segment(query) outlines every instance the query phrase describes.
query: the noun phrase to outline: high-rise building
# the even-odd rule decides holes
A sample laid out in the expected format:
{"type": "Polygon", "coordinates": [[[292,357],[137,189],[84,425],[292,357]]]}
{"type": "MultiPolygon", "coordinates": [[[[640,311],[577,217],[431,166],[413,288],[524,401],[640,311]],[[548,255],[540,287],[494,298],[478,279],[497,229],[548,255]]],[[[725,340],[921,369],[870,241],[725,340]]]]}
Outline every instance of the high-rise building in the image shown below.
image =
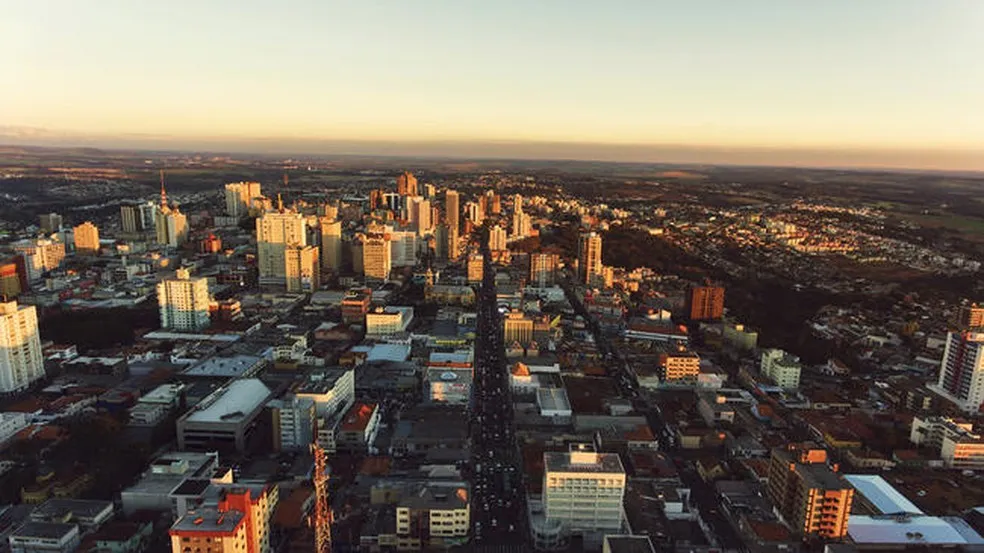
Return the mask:
{"type": "Polygon", "coordinates": [[[321,266],[324,271],[329,271],[337,275],[341,269],[342,259],[342,225],[340,221],[326,217],[319,218],[320,225],[321,247],[321,266]]]}
{"type": "Polygon", "coordinates": [[[412,267],[416,265],[417,243],[417,233],[408,230],[406,231],[395,231],[388,233],[390,237],[391,251],[391,261],[392,267],[412,267]]]}
{"type": "Polygon", "coordinates": [[[528,317],[521,311],[517,310],[512,310],[503,318],[504,336],[504,341],[507,347],[515,341],[524,346],[533,340],[534,326],[534,322],[532,318],[528,317]]]}
{"type": "Polygon", "coordinates": [[[416,177],[408,171],[406,171],[397,177],[397,193],[401,196],[417,196],[418,194],[416,177]]]}
{"type": "Polygon", "coordinates": [[[123,232],[131,234],[140,233],[151,230],[155,223],[155,216],[158,206],[151,202],[145,202],[137,204],[127,204],[121,205],[121,227],[123,232]]]}
{"type": "Polygon", "coordinates": [[[803,445],[791,445],[786,448],[774,448],[771,455],[767,491],[770,499],[784,521],[800,536],[828,539],[840,539],[846,535],[855,489],[836,472],[836,466],[828,466],[826,451],[803,445]]]}
{"type": "Polygon", "coordinates": [[[984,329],[984,305],[979,305],[976,303],[971,303],[973,304],[961,306],[958,318],[958,323],[961,328],[970,329],[984,329]]]}
{"type": "Polygon", "coordinates": [[[175,278],[162,280],[157,286],[158,301],[160,310],[160,317],[161,327],[165,329],[191,332],[195,332],[205,329],[209,324],[209,307],[211,300],[209,293],[207,279],[202,277],[191,278],[188,269],[178,269],[175,278]]]}
{"type": "Polygon", "coordinates": [[[473,201],[465,202],[464,210],[466,219],[470,221],[476,226],[480,226],[484,223],[485,213],[481,208],[479,204],[473,201]]]}
{"type": "Polygon", "coordinates": [[[186,215],[182,214],[177,205],[170,206],[167,200],[162,171],[161,182],[161,195],[159,208],[155,211],[154,220],[157,243],[174,249],[184,243],[187,238],[189,230],[186,215]]]}
{"type": "Polygon", "coordinates": [[[257,257],[260,283],[266,285],[285,285],[286,269],[285,253],[288,245],[303,247],[307,245],[307,235],[304,215],[291,210],[281,210],[268,212],[256,219],[257,257]]]}
{"type": "Polygon", "coordinates": [[[543,500],[545,527],[559,525],[561,534],[566,538],[581,535],[586,544],[600,544],[605,534],[619,534],[623,528],[623,501],[626,484],[626,471],[617,453],[597,453],[590,444],[572,444],[568,452],[544,452],[543,500]]]}
{"type": "Polygon", "coordinates": [[[458,240],[460,230],[459,219],[460,214],[459,199],[459,193],[454,190],[447,190],[445,198],[445,218],[448,229],[447,242],[448,258],[453,260],[457,259],[460,254],[458,240]]]}
{"type": "Polygon", "coordinates": [[[59,232],[62,230],[63,224],[63,219],[61,215],[51,212],[53,213],[44,214],[40,215],[40,228],[41,232],[48,234],[59,232]]]}
{"type": "Polygon", "coordinates": [[[523,197],[517,193],[513,198],[512,236],[517,239],[525,238],[531,234],[532,228],[531,217],[523,211],[523,197]]]}
{"type": "Polygon", "coordinates": [[[247,216],[251,205],[254,198],[262,197],[260,182],[238,182],[225,184],[225,196],[226,214],[231,217],[237,217],[241,218],[247,216]]]}
{"type": "Polygon", "coordinates": [[[938,381],[931,389],[954,403],[963,411],[976,414],[984,403],[984,330],[966,328],[958,331],[948,331],[938,381]]]}
{"type": "Polygon", "coordinates": [[[310,245],[306,246],[288,245],[285,251],[285,279],[286,291],[296,293],[313,293],[321,287],[319,247],[310,245]]]}
{"type": "Polygon", "coordinates": [[[590,284],[594,278],[600,276],[603,270],[602,259],[602,240],[601,235],[596,232],[580,233],[578,245],[578,262],[579,278],[583,283],[590,284]]]}
{"type": "Polygon", "coordinates": [[[771,379],[778,386],[785,389],[795,389],[799,387],[801,368],[799,358],[780,349],[767,349],[762,352],[760,362],[760,373],[771,379]]]}
{"type": "Polygon", "coordinates": [[[559,263],[559,255],[552,253],[534,253],[530,255],[530,273],[529,278],[531,286],[542,287],[552,286],[556,281],[556,276],[559,263]]]}
{"type": "Polygon", "coordinates": [[[440,223],[435,227],[434,242],[434,252],[437,259],[446,260],[449,258],[449,230],[446,223],[440,223]]]}
{"type": "Polygon", "coordinates": [[[32,305],[18,306],[17,301],[0,302],[0,393],[9,393],[24,390],[32,383],[44,377],[44,366],[36,308],[32,305]]]}
{"type": "Polygon", "coordinates": [[[498,225],[493,225],[489,230],[489,247],[491,251],[499,251],[507,249],[507,238],[505,229],[498,225]]]}
{"type": "Polygon", "coordinates": [[[473,253],[468,256],[466,269],[467,275],[467,279],[469,283],[482,283],[484,272],[484,257],[479,253],[473,253]]]}
{"type": "Polygon", "coordinates": [[[423,197],[417,196],[415,197],[408,197],[408,212],[410,221],[419,236],[424,236],[433,232],[433,225],[431,213],[431,204],[429,200],[423,199],[423,197]]]}
{"type": "Polygon", "coordinates": [[[100,252],[99,229],[92,223],[87,221],[73,228],[73,234],[75,249],[78,254],[83,255],[96,255],[100,252]]]}
{"type": "Polygon", "coordinates": [[[363,242],[362,250],[363,270],[364,274],[367,279],[388,280],[392,269],[392,248],[390,235],[387,233],[375,233],[367,235],[363,242]]]}
{"type": "Polygon", "coordinates": [[[430,183],[424,185],[423,195],[426,199],[431,200],[436,199],[436,186],[430,183]]]}
{"type": "Polygon", "coordinates": [[[28,281],[33,282],[39,280],[46,272],[58,268],[65,257],[65,244],[58,240],[47,238],[39,238],[35,239],[26,239],[18,241],[13,244],[14,251],[24,256],[24,264],[28,281]]]}
{"type": "Polygon", "coordinates": [[[24,260],[22,255],[17,255],[0,262],[0,300],[7,301],[15,298],[28,289],[28,284],[24,260]]]}
{"type": "Polygon", "coordinates": [[[206,503],[180,515],[169,531],[172,553],[188,553],[192,551],[208,551],[212,553],[270,553],[270,522],[277,502],[267,486],[230,484],[213,485],[219,498],[212,500],[212,494],[204,492],[206,503]]]}
{"type": "Polygon", "coordinates": [[[486,193],[487,199],[487,205],[489,212],[493,215],[497,215],[501,214],[501,196],[497,194],[492,190],[488,190],[486,193]]]}
{"type": "Polygon", "coordinates": [[[691,288],[688,302],[690,319],[694,321],[720,320],[724,314],[724,304],[725,288],[718,286],[695,286],[691,288]]]}

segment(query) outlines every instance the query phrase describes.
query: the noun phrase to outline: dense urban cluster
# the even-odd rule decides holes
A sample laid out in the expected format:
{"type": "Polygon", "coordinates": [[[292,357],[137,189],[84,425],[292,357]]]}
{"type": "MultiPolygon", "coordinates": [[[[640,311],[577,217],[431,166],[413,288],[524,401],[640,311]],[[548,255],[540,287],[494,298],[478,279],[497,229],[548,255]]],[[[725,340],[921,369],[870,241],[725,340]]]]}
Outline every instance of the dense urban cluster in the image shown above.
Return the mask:
{"type": "MultiPolygon", "coordinates": [[[[767,276],[793,281],[797,291],[862,294],[886,291],[884,282],[859,276],[851,268],[883,264],[944,279],[979,275],[980,259],[918,240],[877,208],[802,201],[721,207],[618,197],[602,203],[527,175],[493,172],[466,179],[371,172],[327,190],[292,189],[284,182],[235,182],[169,195],[171,176],[161,170],[159,197],[95,199],[92,210],[42,214],[36,224],[4,224],[0,314],[0,536],[10,553],[144,553],[256,553],[302,551],[504,551],[705,552],[886,551],[939,548],[968,552],[984,550],[984,440],[974,427],[984,400],[984,305],[909,294],[887,305],[859,302],[821,307],[802,325],[823,354],[814,360],[760,332],[730,307],[734,282],[767,276]],[[690,261],[678,271],[645,244],[660,244],[690,261]]],[[[104,169],[100,179],[123,178],[104,169]]]]}

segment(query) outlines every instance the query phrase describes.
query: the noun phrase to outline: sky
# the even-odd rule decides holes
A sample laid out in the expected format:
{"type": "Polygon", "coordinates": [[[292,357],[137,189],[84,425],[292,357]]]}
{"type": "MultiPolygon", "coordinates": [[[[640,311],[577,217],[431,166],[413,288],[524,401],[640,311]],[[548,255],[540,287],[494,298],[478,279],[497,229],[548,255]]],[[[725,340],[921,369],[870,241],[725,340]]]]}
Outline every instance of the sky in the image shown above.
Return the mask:
{"type": "Polygon", "coordinates": [[[813,164],[867,164],[984,170],[984,0],[828,0],[821,2],[770,0],[390,0],[172,0],[165,2],[122,0],[0,0],[0,140],[56,141],[270,149],[345,149],[414,151],[488,151],[515,157],[550,155],[584,158],[667,156],[669,152],[706,152],[725,161],[737,153],[751,152],[764,161],[792,151],[813,164]]]}

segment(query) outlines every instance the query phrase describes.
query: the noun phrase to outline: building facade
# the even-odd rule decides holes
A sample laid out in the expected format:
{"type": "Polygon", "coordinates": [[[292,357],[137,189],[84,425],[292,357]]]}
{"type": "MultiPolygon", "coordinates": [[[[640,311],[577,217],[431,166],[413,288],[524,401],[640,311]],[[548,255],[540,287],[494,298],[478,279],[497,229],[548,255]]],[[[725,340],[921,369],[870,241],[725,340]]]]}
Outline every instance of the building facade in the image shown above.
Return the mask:
{"type": "Polygon", "coordinates": [[[100,252],[99,229],[92,223],[87,221],[73,228],[73,238],[76,253],[82,255],[96,255],[100,252]]]}
{"type": "Polygon", "coordinates": [[[605,534],[619,534],[623,527],[623,500],[626,482],[626,472],[617,453],[596,453],[590,445],[574,444],[568,452],[544,452],[543,504],[546,524],[559,523],[564,536],[582,535],[586,544],[600,544],[605,534]]]}
{"type": "Polygon", "coordinates": [[[801,368],[799,358],[782,350],[773,348],[764,350],[761,355],[760,364],[760,370],[761,374],[769,378],[778,386],[784,389],[793,390],[799,387],[801,368]]]}
{"type": "Polygon", "coordinates": [[[724,313],[724,302],[725,288],[717,286],[696,286],[691,288],[688,301],[688,310],[690,319],[694,321],[700,321],[717,320],[722,318],[724,313]]]}
{"type": "Polygon", "coordinates": [[[984,329],[973,328],[950,332],[947,335],[938,381],[931,389],[954,403],[963,411],[969,413],[977,413],[984,402],[984,329]]]}
{"type": "Polygon", "coordinates": [[[530,255],[530,272],[529,279],[531,285],[541,288],[552,286],[556,283],[556,277],[559,264],[559,255],[551,253],[534,253],[530,255]]]}
{"type": "Polygon", "coordinates": [[[303,247],[308,245],[304,215],[293,211],[281,210],[265,213],[256,220],[257,257],[260,283],[266,285],[285,285],[287,272],[286,253],[288,246],[303,247]]]}
{"type": "Polygon", "coordinates": [[[817,537],[825,539],[842,539],[846,534],[855,489],[827,464],[827,455],[825,450],[792,445],[787,448],[775,448],[772,452],[768,477],[768,495],[778,513],[797,535],[805,537],[817,537]]]}
{"type": "Polygon", "coordinates": [[[320,289],[321,281],[319,247],[310,245],[306,246],[288,245],[284,251],[285,263],[285,286],[287,292],[296,293],[312,293],[320,289]]]}
{"type": "Polygon", "coordinates": [[[231,217],[242,218],[249,214],[249,210],[254,199],[262,196],[261,189],[261,184],[258,182],[238,182],[225,184],[225,198],[226,214],[231,217]]]}
{"type": "Polygon", "coordinates": [[[187,269],[178,269],[175,278],[162,280],[157,286],[157,290],[160,315],[161,327],[165,329],[189,332],[196,332],[207,328],[210,322],[209,308],[211,301],[209,293],[207,279],[199,277],[192,278],[187,269]]]}
{"type": "Polygon", "coordinates": [[[18,306],[16,301],[0,303],[0,393],[11,393],[21,391],[27,388],[33,383],[43,378],[45,374],[36,307],[30,305],[18,306]]]}
{"type": "Polygon", "coordinates": [[[602,259],[602,240],[601,235],[596,232],[588,232],[580,234],[578,244],[578,263],[579,279],[582,283],[589,284],[596,278],[602,275],[603,270],[602,259]]]}

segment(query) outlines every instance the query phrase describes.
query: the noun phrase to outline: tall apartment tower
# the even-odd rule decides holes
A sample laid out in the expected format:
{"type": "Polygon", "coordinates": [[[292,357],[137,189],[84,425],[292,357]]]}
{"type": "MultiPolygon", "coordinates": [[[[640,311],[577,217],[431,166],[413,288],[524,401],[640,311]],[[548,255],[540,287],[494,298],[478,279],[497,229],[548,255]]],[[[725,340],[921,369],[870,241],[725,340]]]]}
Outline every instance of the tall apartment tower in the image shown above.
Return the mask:
{"type": "Polygon", "coordinates": [[[0,393],[9,393],[24,390],[32,383],[44,377],[44,362],[42,353],[36,308],[32,305],[18,306],[17,301],[0,302],[0,393]]]}
{"type": "Polygon", "coordinates": [[[562,535],[566,538],[576,535],[582,536],[586,544],[599,544],[605,534],[620,534],[623,526],[623,500],[626,484],[626,471],[617,453],[596,453],[589,444],[571,444],[569,452],[544,452],[543,503],[547,526],[559,524],[562,535]]]}
{"type": "Polygon", "coordinates": [[[541,288],[551,286],[556,283],[556,276],[559,263],[559,255],[552,253],[534,253],[530,255],[530,271],[529,280],[531,285],[541,288]]]}
{"type": "Polygon", "coordinates": [[[123,232],[133,234],[145,230],[141,215],[142,215],[139,205],[121,205],[121,227],[123,232]]]}
{"type": "Polygon", "coordinates": [[[500,226],[501,225],[495,224],[489,230],[489,247],[491,251],[499,251],[507,249],[507,238],[505,229],[500,226]]]}
{"type": "Polygon", "coordinates": [[[454,190],[447,190],[445,200],[445,217],[448,229],[447,238],[447,244],[448,258],[454,260],[458,258],[460,254],[459,247],[459,237],[460,227],[459,223],[460,209],[460,200],[459,193],[454,190]]]}
{"type": "Polygon", "coordinates": [[[375,233],[366,236],[363,242],[362,252],[363,268],[364,275],[367,279],[388,280],[392,269],[392,249],[390,237],[384,233],[375,233]]]}
{"type": "Polygon", "coordinates": [[[51,212],[53,213],[44,214],[40,215],[39,220],[41,232],[49,234],[61,231],[63,226],[63,219],[61,215],[51,212]]]}
{"type": "Polygon", "coordinates": [[[401,196],[418,196],[417,178],[410,172],[406,171],[397,177],[397,193],[401,196]]]}
{"type": "Polygon", "coordinates": [[[984,403],[984,307],[974,304],[960,308],[958,319],[958,329],[948,332],[937,385],[930,387],[937,393],[956,404],[964,412],[976,414],[984,403]]]}
{"type": "Polygon", "coordinates": [[[27,279],[32,282],[41,279],[44,273],[58,267],[65,257],[65,244],[58,240],[46,238],[38,238],[36,239],[26,239],[18,241],[13,244],[14,251],[23,256],[27,279]]]}
{"type": "Polygon", "coordinates": [[[285,252],[288,245],[303,247],[307,245],[307,237],[305,219],[302,214],[289,210],[280,210],[266,213],[256,220],[256,234],[258,258],[259,278],[261,284],[268,285],[285,285],[286,269],[285,252]]]}
{"type": "Polygon", "coordinates": [[[580,280],[584,283],[590,284],[594,278],[601,275],[603,271],[602,258],[602,240],[601,235],[596,232],[586,232],[579,235],[578,250],[578,267],[580,280]]]}
{"type": "Polygon", "coordinates": [[[99,229],[92,223],[87,221],[73,228],[74,243],[76,252],[81,255],[97,255],[100,249],[99,236],[99,229]]]}
{"type": "Polygon", "coordinates": [[[785,448],[776,448],[772,450],[767,491],[770,499],[782,518],[798,535],[828,539],[840,539],[846,534],[855,489],[836,472],[837,466],[828,466],[826,451],[803,445],[792,445],[785,448]]]}
{"type": "Polygon", "coordinates": [[[231,217],[237,217],[241,218],[248,215],[250,206],[252,205],[253,199],[262,197],[260,182],[238,182],[225,184],[225,196],[226,214],[231,217]]]}
{"type": "Polygon", "coordinates": [[[321,242],[321,268],[325,271],[329,271],[337,275],[341,268],[342,260],[342,226],[341,222],[333,218],[323,217],[319,219],[321,242]]]}
{"type": "Polygon", "coordinates": [[[484,276],[484,258],[481,254],[476,252],[469,255],[467,260],[466,267],[467,279],[469,283],[481,283],[484,276]]]}
{"type": "Polygon", "coordinates": [[[157,288],[161,327],[165,329],[191,332],[195,332],[205,329],[209,324],[209,307],[211,299],[209,295],[207,279],[202,277],[191,278],[188,269],[178,269],[174,279],[166,279],[157,284],[157,288]]]}
{"type": "Polygon", "coordinates": [[[289,245],[285,250],[285,283],[287,292],[298,293],[314,293],[321,287],[319,248],[311,245],[303,246],[289,245]]]}
{"type": "Polygon", "coordinates": [[[718,286],[695,286],[691,288],[688,300],[690,320],[699,321],[718,320],[722,318],[724,313],[724,304],[725,288],[718,286]]]}
{"type": "Polygon", "coordinates": [[[531,217],[523,211],[523,199],[521,195],[515,194],[513,202],[512,234],[514,238],[525,238],[531,234],[531,217]]]}

